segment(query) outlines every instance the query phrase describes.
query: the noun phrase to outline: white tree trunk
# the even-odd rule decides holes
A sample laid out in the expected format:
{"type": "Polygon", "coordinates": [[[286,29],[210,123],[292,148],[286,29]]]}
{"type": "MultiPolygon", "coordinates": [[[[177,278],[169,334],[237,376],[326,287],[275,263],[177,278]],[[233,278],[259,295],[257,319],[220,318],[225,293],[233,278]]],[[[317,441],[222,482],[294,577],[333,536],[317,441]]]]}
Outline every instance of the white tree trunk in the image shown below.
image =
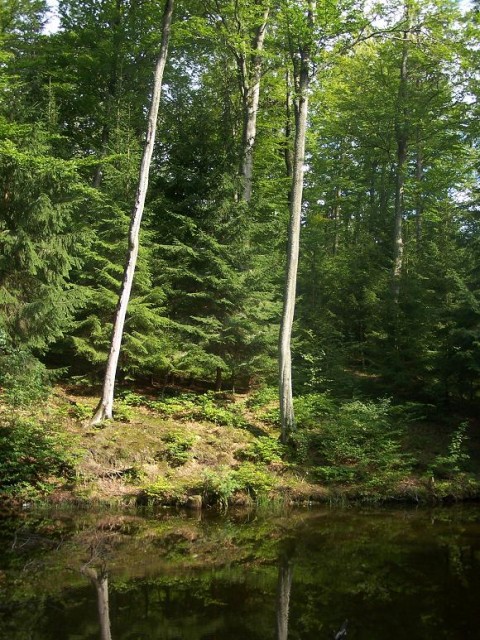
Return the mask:
{"type": "Polygon", "coordinates": [[[131,220],[129,232],[127,259],[118,303],[115,315],[110,349],[103,386],[102,396],[90,424],[97,424],[106,419],[112,418],[115,380],[126,314],[131,292],[139,247],[139,235],[140,227],[148,185],[149,173],[155,140],[156,128],[161,92],[164,68],[166,63],[174,0],[166,0],[163,20],[161,48],[155,69],[151,104],[149,112],[145,144],[139,174],[139,180],[134,204],[131,215],[131,220]]]}
{"type": "Polygon", "coordinates": [[[289,613],[291,589],[293,573],[293,566],[291,560],[285,557],[280,560],[277,587],[276,625],[277,631],[276,636],[276,640],[288,640],[289,613]]]}
{"type": "Polygon", "coordinates": [[[109,600],[108,579],[108,575],[106,571],[102,570],[99,575],[95,569],[87,567],[82,572],[90,579],[96,590],[97,594],[97,603],[101,634],[101,640],[112,640],[109,612],[109,600]]]}
{"type": "MultiPolygon", "coordinates": [[[[290,219],[287,258],[287,269],[282,316],[279,341],[279,397],[280,403],[281,437],[282,442],[286,443],[295,429],[295,421],[293,405],[291,355],[291,339],[295,308],[296,289],[299,253],[303,188],[303,180],[308,109],[308,95],[310,75],[310,65],[309,44],[300,51],[300,61],[294,62],[295,83],[297,95],[295,101],[295,142],[294,140],[292,187],[290,205],[290,219]]],[[[310,27],[313,28],[314,14],[316,3],[310,0],[308,16],[310,27]]]]}
{"type": "Polygon", "coordinates": [[[269,7],[267,6],[264,11],[261,25],[257,28],[253,44],[253,50],[250,74],[247,74],[246,65],[239,59],[240,72],[243,79],[243,100],[244,104],[243,153],[241,170],[241,174],[243,182],[243,192],[242,197],[245,202],[250,202],[252,194],[253,162],[253,150],[256,137],[256,128],[258,107],[259,101],[262,64],[261,54],[263,47],[269,13],[269,7]]]}

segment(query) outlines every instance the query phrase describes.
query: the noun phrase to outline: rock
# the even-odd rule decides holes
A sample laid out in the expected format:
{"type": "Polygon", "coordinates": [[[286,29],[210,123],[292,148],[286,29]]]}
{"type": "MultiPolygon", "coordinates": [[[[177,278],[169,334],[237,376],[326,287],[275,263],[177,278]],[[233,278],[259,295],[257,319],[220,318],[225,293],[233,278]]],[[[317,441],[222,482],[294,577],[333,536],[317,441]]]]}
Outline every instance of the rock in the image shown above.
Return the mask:
{"type": "Polygon", "coordinates": [[[203,501],[201,495],[192,495],[188,497],[186,505],[188,508],[195,509],[202,509],[202,505],[203,501]]]}

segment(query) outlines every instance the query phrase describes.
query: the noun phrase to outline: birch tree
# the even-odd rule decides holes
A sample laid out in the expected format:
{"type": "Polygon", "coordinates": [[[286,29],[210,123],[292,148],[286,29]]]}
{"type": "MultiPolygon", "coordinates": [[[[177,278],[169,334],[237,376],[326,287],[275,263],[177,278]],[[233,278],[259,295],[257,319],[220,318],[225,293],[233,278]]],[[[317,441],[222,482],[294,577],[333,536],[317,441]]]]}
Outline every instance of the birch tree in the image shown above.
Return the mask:
{"type": "Polygon", "coordinates": [[[279,342],[279,391],[281,426],[281,439],[284,443],[288,441],[292,432],[295,428],[292,387],[291,339],[294,316],[299,252],[305,154],[305,146],[308,110],[308,97],[311,72],[311,60],[315,20],[316,0],[309,0],[306,4],[306,14],[302,12],[303,7],[294,14],[298,21],[299,34],[288,33],[295,88],[294,108],[295,126],[290,207],[290,217],[287,256],[287,267],[279,342]]]}
{"type": "Polygon", "coordinates": [[[209,19],[215,22],[226,47],[235,60],[239,88],[241,97],[242,119],[242,137],[239,168],[242,186],[238,198],[246,202],[250,202],[252,194],[253,172],[253,152],[257,131],[257,115],[259,103],[264,44],[271,6],[271,0],[260,0],[242,5],[237,2],[222,3],[218,0],[212,0],[205,3],[209,19]]]}
{"type": "Polygon", "coordinates": [[[268,2],[262,9],[263,13],[260,22],[254,31],[252,50],[250,54],[250,65],[247,64],[247,55],[243,52],[237,55],[237,63],[241,80],[241,86],[243,106],[243,116],[244,120],[243,128],[241,173],[243,185],[243,198],[244,202],[250,202],[252,194],[253,170],[253,150],[256,138],[257,118],[262,70],[262,53],[270,7],[268,2]]]}
{"type": "Polygon", "coordinates": [[[139,248],[139,235],[148,185],[149,173],[155,140],[158,113],[162,87],[163,75],[166,64],[174,3],[174,0],[166,0],[163,18],[161,46],[155,68],[151,102],[148,117],[146,137],[139,174],[138,186],[132,211],[129,232],[127,257],[121,289],[114,319],[111,343],[104,380],[102,395],[94,415],[91,420],[91,424],[97,424],[106,419],[112,418],[115,380],[126,314],[130,297],[139,248]]]}

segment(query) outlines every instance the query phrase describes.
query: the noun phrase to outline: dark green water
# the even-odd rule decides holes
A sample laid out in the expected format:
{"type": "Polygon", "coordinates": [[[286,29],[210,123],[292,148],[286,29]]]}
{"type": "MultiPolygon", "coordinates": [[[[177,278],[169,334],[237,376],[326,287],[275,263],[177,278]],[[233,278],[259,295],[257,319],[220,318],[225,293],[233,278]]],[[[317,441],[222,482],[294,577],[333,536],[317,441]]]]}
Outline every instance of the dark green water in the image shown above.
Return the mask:
{"type": "Polygon", "coordinates": [[[192,514],[122,515],[99,513],[31,513],[18,520],[3,520],[0,536],[0,638],[7,640],[144,640],[264,640],[333,640],[347,619],[346,638],[368,640],[432,639],[466,640],[480,637],[480,508],[464,506],[429,510],[393,510],[327,509],[278,515],[232,514],[221,517],[192,514]]]}

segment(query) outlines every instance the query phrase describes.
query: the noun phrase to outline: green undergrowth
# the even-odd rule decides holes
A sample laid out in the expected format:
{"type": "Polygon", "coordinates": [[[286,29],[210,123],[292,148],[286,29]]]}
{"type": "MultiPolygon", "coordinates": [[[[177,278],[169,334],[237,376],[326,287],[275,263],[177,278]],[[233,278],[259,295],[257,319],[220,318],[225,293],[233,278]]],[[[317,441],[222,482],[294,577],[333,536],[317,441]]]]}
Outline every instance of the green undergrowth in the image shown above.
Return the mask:
{"type": "Polygon", "coordinates": [[[116,403],[114,419],[94,428],[87,426],[96,399],[57,389],[48,401],[21,408],[7,404],[1,405],[0,448],[0,480],[2,495],[24,500],[52,499],[62,501],[180,505],[225,508],[233,504],[269,504],[277,500],[294,503],[399,500],[426,502],[479,497],[479,444],[474,422],[458,416],[441,417],[433,406],[412,403],[396,404],[390,399],[366,399],[338,400],[328,393],[309,394],[295,398],[297,428],[288,447],[280,443],[276,391],[264,388],[247,396],[182,393],[166,397],[123,390],[116,403]]]}
{"type": "Polygon", "coordinates": [[[66,433],[60,424],[46,421],[42,422],[30,417],[20,416],[11,416],[0,423],[0,485],[2,494],[26,500],[38,500],[60,487],[66,486],[74,482],[76,465],[81,455],[77,439],[66,433]]]}
{"type": "Polygon", "coordinates": [[[245,426],[246,422],[239,406],[232,402],[232,398],[221,393],[208,392],[204,394],[185,393],[157,399],[150,398],[128,391],[121,394],[121,400],[116,405],[117,416],[119,410],[125,413],[125,406],[130,407],[144,406],[163,417],[179,420],[188,420],[207,421],[218,425],[239,427],[245,426]]]}

